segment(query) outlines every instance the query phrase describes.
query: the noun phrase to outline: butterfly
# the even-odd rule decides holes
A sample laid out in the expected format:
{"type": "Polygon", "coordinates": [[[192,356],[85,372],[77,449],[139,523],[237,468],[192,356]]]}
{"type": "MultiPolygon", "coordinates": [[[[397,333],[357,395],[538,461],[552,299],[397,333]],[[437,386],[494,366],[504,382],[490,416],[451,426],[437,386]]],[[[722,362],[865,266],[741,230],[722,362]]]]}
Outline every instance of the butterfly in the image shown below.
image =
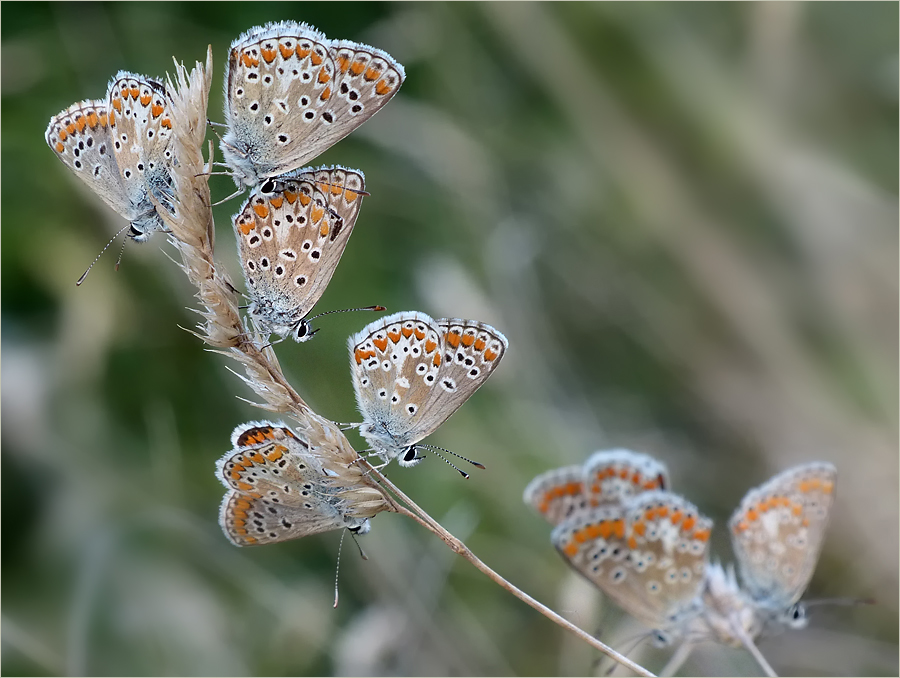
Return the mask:
{"type": "Polygon", "coordinates": [[[173,130],[168,93],[160,82],[121,70],[109,84],[106,100],[89,100],[75,103],[51,119],[45,134],[47,143],[61,161],[115,211],[130,222],[128,236],[136,242],[145,242],[154,232],[167,230],[150,199],[151,194],[159,201],[165,201],[170,194],[171,178],[169,173],[174,161],[170,141],[173,130]]]}
{"type": "Polygon", "coordinates": [[[489,325],[474,320],[448,319],[435,320],[421,312],[400,312],[378,319],[349,338],[351,371],[358,408],[364,419],[358,430],[385,465],[396,458],[401,466],[410,467],[422,461],[416,450],[423,446],[434,451],[434,446],[423,445],[420,441],[433,432],[457,410],[491,375],[506,353],[509,344],[503,334],[489,325]]]}
{"type": "Polygon", "coordinates": [[[669,473],[664,464],[645,454],[623,449],[596,451],[583,465],[566,466],[545,472],[532,480],[523,492],[523,500],[553,525],[574,514],[599,505],[619,502],[638,493],[656,489],[669,489],[669,473]]]}
{"type": "Polygon", "coordinates": [[[252,28],[231,44],[225,76],[225,117],[228,130],[221,140],[221,149],[238,187],[254,186],[302,166],[348,135],[384,106],[397,92],[405,77],[403,69],[391,56],[375,48],[349,41],[332,41],[308,24],[285,21],[252,28]]]}
{"type": "Polygon", "coordinates": [[[357,534],[366,534],[370,529],[369,518],[388,507],[383,496],[371,486],[354,483],[341,464],[321,458],[303,436],[280,423],[261,421],[242,424],[232,434],[232,449],[217,462],[217,476],[228,489],[220,509],[220,524],[227,538],[237,546],[259,545],[280,542],[337,529],[346,528],[357,534]]]}
{"type": "MultiPolygon", "coordinates": [[[[303,342],[311,339],[315,333],[307,316],[324,292],[338,264],[354,227],[363,198],[365,184],[362,172],[339,167],[324,167],[316,169],[306,169],[286,174],[253,191],[240,212],[233,219],[241,263],[251,301],[249,305],[250,314],[265,330],[303,342]]],[[[366,310],[384,310],[382,306],[366,310]]]]}

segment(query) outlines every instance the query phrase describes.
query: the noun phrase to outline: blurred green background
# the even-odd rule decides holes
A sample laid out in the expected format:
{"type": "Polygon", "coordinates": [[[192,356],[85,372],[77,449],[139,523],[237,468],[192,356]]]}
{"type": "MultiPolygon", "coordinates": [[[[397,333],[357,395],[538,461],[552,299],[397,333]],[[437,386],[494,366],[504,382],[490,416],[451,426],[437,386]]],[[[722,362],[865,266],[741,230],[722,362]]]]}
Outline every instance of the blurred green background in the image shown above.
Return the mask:
{"type": "MultiPolygon", "coordinates": [[[[345,544],[339,609],[331,610],[338,533],[255,549],[236,549],[215,522],[223,490],[212,471],[237,423],[267,416],[235,398],[252,394],[195,338],[177,327],[195,325],[193,289],[160,249],[172,253],[161,237],[127,248],[118,274],[113,246],[80,289],[73,284],[122,221],[86,190],[44,146],[48,118],[78,99],[101,97],[118,68],[156,76],[172,70],[172,55],[191,65],[213,45],[215,63],[210,116],[221,121],[223,63],[230,43],[241,31],[270,20],[306,20],[332,37],[363,41],[388,51],[406,67],[407,83],[384,111],[316,161],[363,168],[369,192],[352,240],[318,311],[367,304],[485,320],[504,331],[512,346],[498,374],[429,440],[485,463],[467,482],[434,457],[413,470],[392,467],[390,477],[501,574],[604,640],[624,650],[639,628],[569,570],[549,545],[549,528],[520,502],[527,480],[550,467],[579,462],[597,448],[622,445],[654,454],[670,466],[674,487],[716,520],[714,552],[732,559],[724,523],[747,490],[793,464],[823,458],[839,467],[838,497],[825,548],[807,596],[875,596],[874,608],[815,608],[810,629],[759,641],[761,649],[783,675],[898,675],[898,5],[894,3],[388,4],[308,3],[2,4],[2,670],[3,674],[226,675],[240,674],[583,675],[597,671],[598,654],[495,586],[413,522],[382,513],[361,541],[369,561],[345,544]]],[[[319,413],[342,422],[356,419],[344,341],[374,317],[363,313],[331,316],[311,344],[281,343],[276,350],[291,381],[319,413]]],[[[745,651],[709,645],[694,653],[683,673],[753,675],[758,669],[745,651]]],[[[216,208],[219,260],[240,280],[230,222],[240,200],[216,208]]],[[[658,671],[668,654],[643,645],[631,656],[658,671]]],[[[212,178],[216,200],[234,190],[229,178],[212,178]]]]}

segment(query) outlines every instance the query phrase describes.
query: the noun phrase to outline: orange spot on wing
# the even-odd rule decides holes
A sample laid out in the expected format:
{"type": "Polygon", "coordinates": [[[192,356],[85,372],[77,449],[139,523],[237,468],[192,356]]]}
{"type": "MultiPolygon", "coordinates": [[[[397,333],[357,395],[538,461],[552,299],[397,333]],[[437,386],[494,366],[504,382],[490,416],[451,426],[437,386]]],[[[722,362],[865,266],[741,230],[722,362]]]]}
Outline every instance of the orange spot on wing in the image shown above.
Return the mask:
{"type": "Polygon", "coordinates": [[[365,64],[361,62],[357,61],[352,64],[350,68],[352,75],[357,76],[363,72],[365,68],[365,64]]]}
{"type": "Polygon", "coordinates": [[[634,536],[633,535],[628,537],[627,543],[630,549],[635,550],[637,547],[637,542],[634,536]]]}
{"type": "Polygon", "coordinates": [[[624,538],[625,530],[625,525],[622,519],[617,520],[613,521],[613,532],[616,537],[620,539],[624,538]]]}
{"type": "Polygon", "coordinates": [[[390,92],[391,88],[385,80],[382,80],[377,83],[375,90],[376,94],[380,95],[384,95],[390,92]]]}
{"type": "Polygon", "coordinates": [[[314,206],[311,210],[310,215],[313,222],[317,223],[321,220],[325,213],[325,209],[319,206],[314,206]]]}
{"type": "Polygon", "coordinates": [[[404,327],[400,330],[405,338],[409,338],[413,333],[413,328],[408,328],[404,327]]]}
{"type": "Polygon", "coordinates": [[[136,100],[138,99],[140,95],[140,91],[138,87],[132,87],[130,90],[130,95],[132,99],[136,100]]]}
{"type": "Polygon", "coordinates": [[[79,133],[83,131],[86,126],[86,120],[84,116],[80,115],[75,119],[75,126],[79,133]]]}
{"type": "Polygon", "coordinates": [[[809,492],[811,488],[809,481],[803,481],[799,484],[799,488],[800,492],[805,493],[809,492]]]}
{"type": "Polygon", "coordinates": [[[170,119],[168,118],[164,118],[160,123],[162,127],[172,130],[172,124],[170,119]]]}
{"type": "Polygon", "coordinates": [[[694,532],[693,537],[695,539],[704,542],[708,541],[710,534],[710,530],[702,530],[694,532]]]}
{"type": "Polygon", "coordinates": [[[110,126],[114,126],[115,124],[116,117],[115,116],[115,112],[110,110],[109,115],[109,122],[110,126]]]}
{"type": "Polygon", "coordinates": [[[251,222],[246,222],[244,223],[239,223],[238,227],[241,233],[246,236],[255,228],[251,222]]]}
{"type": "Polygon", "coordinates": [[[101,127],[106,127],[108,123],[108,117],[106,113],[101,113],[99,119],[99,123],[101,127]]]}
{"type": "Polygon", "coordinates": [[[320,229],[320,236],[323,237],[327,236],[330,230],[329,225],[327,221],[324,221],[320,229]]]}
{"type": "Polygon", "coordinates": [[[63,144],[59,142],[56,143],[55,148],[56,152],[61,154],[63,153],[65,148],[63,144]]]}
{"type": "Polygon", "coordinates": [[[585,530],[589,539],[593,540],[600,536],[603,528],[602,525],[607,521],[603,521],[603,523],[599,524],[590,525],[585,528],[585,530]]]}
{"type": "Polygon", "coordinates": [[[326,101],[330,98],[331,94],[331,90],[330,86],[325,88],[325,89],[320,96],[320,100],[325,101],[326,101]]]}
{"type": "Polygon", "coordinates": [[[577,555],[579,548],[572,542],[567,543],[562,549],[565,555],[569,556],[571,558],[577,555]]]}
{"type": "Polygon", "coordinates": [[[261,48],[260,51],[263,58],[267,63],[272,63],[277,55],[277,49],[271,49],[261,48]]]}
{"type": "Polygon", "coordinates": [[[401,335],[401,333],[398,328],[393,330],[389,330],[387,334],[389,339],[395,344],[399,342],[401,335]]]}
{"type": "Polygon", "coordinates": [[[319,72],[317,79],[317,81],[321,84],[327,83],[331,78],[331,77],[323,67],[319,72]]]}
{"type": "Polygon", "coordinates": [[[425,332],[417,328],[415,328],[414,332],[417,340],[421,341],[426,337],[425,332]]]}
{"type": "Polygon", "coordinates": [[[689,516],[684,519],[682,526],[682,531],[687,531],[692,529],[696,523],[696,518],[692,516],[689,516]]]}
{"type": "Polygon", "coordinates": [[[151,108],[151,112],[153,119],[158,117],[164,112],[164,107],[158,104],[154,104],[151,108]]]}
{"type": "Polygon", "coordinates": [[[306,194],[301,192],[299,195],[299,199],[302,206],[305,207],[309,205],[312,200],[312,198],[306,194]]]}
{"type": "Polygon", "coordinates": [[[633,524],[632,531],[640,536],[644,535],[646,531],[646,524],[640,521],[633,524]]]}
{"type": "Polygon", "coordinates": [[[462,335],[461,341],[464,346],[469,347],[474,343],[475,339],[474,335],[462,335]]]}
{"type": "Polygon", "coordinates": [[[322,63],[323,59],[318,53],[314,52],[312,52],[311,59],[311,61],[314,66],[318,66],[322,63]]]}
{"type": "Polygon", "coordinates": [[[373,340],[373,344],[382,352],[386,350],[387,344],[387,338],[377,338],[373,340]]]}
{"type": "Polygon", "coordinates": [[[122,101],[119,97],[115,97],[113,100],[112,105],[113,107],[116,111],[121,113],[122,109],[122,101]]]}
{"type": "Polygon", "coordinates": [[[346,189],[344,194],[345,200],[349,203],[351,203],[357,199],[358,195],[356,192],[348,189],[346,189]]]}
{"type": "Polygon", "coordinates": [[[832,494],[834,487],[834,483],[830,481],[823,481],[822,485],[822,489],[825,494],[832,494]]]}
{"type": "Polygon", "coordinates": [[[285,60],[290,58],[294,52],[294,48],[287,46],[282,43],[279,43],[278,48],[282,56],[285,60]]]}
{"type": "Polygon", "coordinates": [[[143,106],[148,106],[152,100],[152,96],[149,94],[145,94],[140,96],[140,101],[143,106]]]}
{"type": "Polygon", "coordinates": [[[498,355],[498,354],[489,349],[485,351],[484,356],[484,360],[489,361],[493,361],[498,355]]]}
{"type": "Polygon", "coordinates": [[[88,126],[92,129],[96,127],[99,122],[99,118],[95,111],[91,111],[87,116],[87,122],[88,126]]]}
{"type": "Polygon", "coordinates": [[[433,339],[428,339],[425,343],[425,353],[429,354],[437,348],[437,344],[433,339]]]}
{"type": "Polygon", "coordinates": [[[270,453],[266,455],[269,461],[276,461],[284,456],[284,452],[288,449],[285,447],[280,445],[276,445],[270,453]]]}
{"type": "Polygon", "coordinates": [[[284,196],[290,204],[293,204],[296,200],[299,194],[288,191],[284,191],[284,196]]]}
{"type": "Polygon", "coordinates": [[[76,127],[73,123],[69,123],[66,128],[67,133],[71,135],[75,134],[76,128],[76,127]]]}
{"type": "Polygon", "coordinates": [[[445,335],[445,342],[453,348],[458,348],[460,341],[460,335],[455,332],[450,332],[445,335]]]}
{"type": "Polygon", "coordinates": [[[755,509],[751,508],[746,513],[745,519],[750,522],[754,522],[758,519],[759,515],[755,509]]]}
{"type": "Polygon", "coordinates": [[[247,52],[245,52],[241,55],[240,60],[243,65],[248,68],[252,67],[253,63],[250,54],[247,52]]]}
{"type": "Polygon", "coordinates": [[[679,524],[683,518],[683,512],[679,510],[675,510],[672,514],[670,521],[675,525],[679,524]]]}
{"type": "Polygon", "coordinates": [[[372,81],[376,79],[381,75],[381,71],[375,69],[370,67],[370,68],[366,69],[365,76],[365,80],[372,81]]]}
{"type": "Polygon", "coordinates": [[[434,358],[433,361],[433,365],[436,366],[440,366],[440,365],[442,361],[441,355],[440,353],[436,353],[434,358]]]}
{"type": "Polygon", "coordinates": [[[257,204],[253,206],[253,210],[259,217],[264,219],[269,215],[269,211],[268,207],[264,204],[257,204]]]}
{"type": "Polygon", "coordinates": [[[60,141],[65,141],[68,136],[68,134],[65,129],[60,129],[58,133],[59,142],[60,141]]]}
{"type": "Polygon", "coordinates": [[[278,209],[282,206],[284,199],[281,195],[277,197],[273,197],[269,201],[273,208],[278,209]]]}
{"type": "Polygon", "coordinates": [[[339,55],[338,60],[339,68],[342,73],[346,73],[350,66],[350,61],[347,57],[343,55],[339,55]]]}
{"type": "Polygon", "coordinates": [[[474,347],[475,351],[479,352],[483,350],[486,344],[486,343],[483,339],[477,338],[474,343],[474,347]]]}

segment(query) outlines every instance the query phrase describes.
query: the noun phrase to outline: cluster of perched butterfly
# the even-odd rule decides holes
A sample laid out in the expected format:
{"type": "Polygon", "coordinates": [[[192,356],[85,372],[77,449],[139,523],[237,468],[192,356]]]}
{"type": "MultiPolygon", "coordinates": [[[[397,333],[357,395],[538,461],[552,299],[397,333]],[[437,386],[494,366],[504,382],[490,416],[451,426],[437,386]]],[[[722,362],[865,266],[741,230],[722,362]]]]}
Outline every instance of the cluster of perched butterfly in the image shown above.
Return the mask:
{"type": "MultiPolygon", "coordinates": [[[[261,330],[304,343],[313,337],[309,314],[330,282],[356,222],[365,192],[363,172],[342,167],[300,168],[368,120],[394,96],[405,78],[403,68],[389,54],[360,43],[330,40],[307,24],[281,22],[253,28],[231,43],[226,73],[225,127],[220,146],[227,167],[241,193],[250,187],[250,195],[233,220],[252,319],[261,330]]],[[[359,430],[383,465],[396,458],[401,466],[417,465],[425,448],[440,456],[438,448],[420,443],[462,405],[496,369],[509,344],[501,332],[482,322],[460,319],[433,319],[421,312],[400,312],[374,321],[349,339],[352,379],[362,420],[359,430]]],[[[51,120],[44,138],[56,155],[106,203],[129,222],[127,236],[138,243],[167,228],[158,211],[171,207],[174,132],[169,93],[160,81],[121,71],[111,81],[105,99],[76,102],[51,120]]],[[[232,435],[233,449],[218,462],[219,477],[229,490],[219,514],[225,534],[237,545],[272,543],[338,528],[367,532],[368,521],[355,515],[344,494],[336,491],[332,474],[318,461],[307,440],[279,422],[251,422],[238,427],[232,435]]],[[[377,305],[363,310],[386,310],[377,305]]]]}
{"type": "Polygon", "coordinates": [[[802,628],[807,622],[805,606],[798,602],[810,581],[821,549],[835,492],[836,470],[831,464],[819,462],[801,465],[782,472],[746,495],[728,523],[742,584],[738,586],[733,567],[709,562],[709,541],[713,524],[692,503],[670,491],[669,473],[665,465],[649,456],[627,450],[597,451],[581,466],[561,467],[535,477],[524,491],[524,501],[554,526],[550,541],[568,563],[626,611],[653,631],[652,635],[660,646],[678,642],[688,646],[707,640],[747,647],[757,656],[753,640],[763,632],[785,627],[802,628]]]}

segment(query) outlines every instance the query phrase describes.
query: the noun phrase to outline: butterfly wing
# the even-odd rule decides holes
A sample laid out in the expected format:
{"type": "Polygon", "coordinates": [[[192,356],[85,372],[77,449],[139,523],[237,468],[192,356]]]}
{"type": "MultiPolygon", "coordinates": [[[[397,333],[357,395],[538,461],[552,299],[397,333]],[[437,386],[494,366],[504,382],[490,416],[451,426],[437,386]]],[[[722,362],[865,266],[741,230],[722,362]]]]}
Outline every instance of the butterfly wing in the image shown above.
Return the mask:
{"type": "Polygon", "coordinates": [[[744,586],[756,601],[780,608],[787,608],[801,597],[813,574],[823,543],[834,495],[837,471],[832,464],[817,462],[788,469],[747,493],[729,522],[733,545],[744,586]]]}
{"type": "Polygon", "coordinates": [[[436,388],[442,349],[441,330],[428,315],[417,312],[401,312],[384,317],[370,324],[349,339],[353,383],[359,410],[365,420],[360,432],[376,449],[384,453],[386,461],[397,455],[401,449],[421,439],[418,432],[421,427],[424,405],[436,388]]]}
{"type": "Polygon", "coordinates": [[[221,147],[227,161],[248,184],[298,168],[350,133],[387,103],[403,81],[403,69],[390,56],[376,49],[348,42],[334,44],[309,25],[292,22],[281,22],[251,29],[231,45],[226,76],[226,119],[229,129],[221,147]]]}
{"type": "MultiPolygon", "coordinates": [[[[339,211],[329,209],[329,197],[316,187],[314,174],[307,173],[280,177],[271,192],[263,193],[257,187],[234,220],[235,230],[241,262],[250,295],[253,300],[250,311],[269,330],[284,336],[306,316],[320,297],[332,275],[352,229],[352,225],[341,220],[339,211]]],[[[357,194],[356,203],[362,199],[357,194]]]]}
{"type": "Polygon", "coordinates": [[[115,115],[108,116],[106,103],[98,100],[75,103],[52,118],[45,133],[45,139],[58,158],[114,211],[130,221],[138,216],[129,199],[116,163],[113,147],[113,139],[110,129],[110,120],[115,121],[115,115]]]}
{"type": "Polygon", "coordinates": [[[581,512],[590,507],[588,496],[584,493],[583,470],[581,466],[567,466],[548,471],[534,478],[526,487],[523,494],[524,502],[536,510],[549,524],[556,525],[577,512],[581,512]]]}
{"type": "Polygon", "coordinates": [[[109,85],[107,95],[108,109],[114,113],[111,129],[115,158],[126,194],[134,212],[144,216],[138,227],[145,239],[153,232],[166,229],[148,196],[150,192],[159,200],[165,200],[170,192],[171,180],[169,172],[173,162],[173,155],[169,146],[172,133],[172,125],[168,97],[162,84],[142,76],[120,71],[109,85]]]}
{"type": "Polygon", "coordinates": [[[652,491],[635,496],[625,503],[600,506],[566,519],[554,529],[551,538],[553,544],[573,567],[597,586],[627,612],[652,629],[675,629],[685,619],[696,613],[708,556],[708,543],[712,522],[700,514],[696,507],[677,495],[660,491],[652,491]]]}
{"type": "Polygon", "coordinates": [[[217,462],[218,477],[229,490],[223,501],[220,511],[220,525],[232,543],[241,546],[281,542],[344,527],[352,527],[356,524],[346,519],[334,489],[326,483],[327,476],[320,462],[309,450],[309,444],[285,426],[268,422],[253,422],[237,428],[233,436],[234,448],[217,462]]]}
{"type": "Polygon", "coordinates": [[[416,441],[421,440],[434,431],[454,413],[486,380],[499,364],[508,347],[508,342],[503,334],[488,324],[473,320],[451,319],[435,320],[442,333],[443,353],[440,363],[435,387],[429,389],[428,399],[419,409],[419,419],[415,433],[416,441]]]}
{"type": "Polygon", "coordinates": [[[586,490],[592,505],[620,502],[631,496],[652,490],[665,490],[670,487],[668,471],[663,463],[647,455],[623,449],[596,451],[584,464],[584,479],[586,490]]]}

